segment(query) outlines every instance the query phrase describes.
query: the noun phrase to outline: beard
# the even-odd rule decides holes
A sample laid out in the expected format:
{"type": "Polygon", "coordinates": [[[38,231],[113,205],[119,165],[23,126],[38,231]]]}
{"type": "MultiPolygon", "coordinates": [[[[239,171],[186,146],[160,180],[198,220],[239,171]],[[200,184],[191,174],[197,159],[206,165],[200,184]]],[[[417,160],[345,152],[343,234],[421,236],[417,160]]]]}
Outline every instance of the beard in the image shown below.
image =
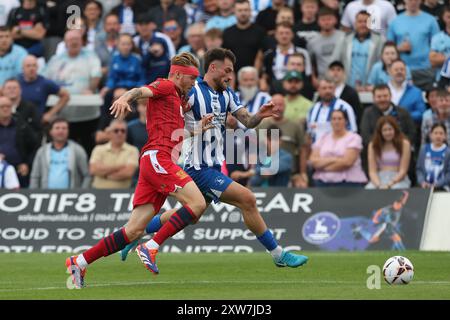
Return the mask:
{"type": "Polygon", "coordinates": [[[254,98],[258,91],[258,87],[255,85],[256,86],[248,87],[239,87],[240,97],[241,95],[241,100],[247,102],[254,98]]]}

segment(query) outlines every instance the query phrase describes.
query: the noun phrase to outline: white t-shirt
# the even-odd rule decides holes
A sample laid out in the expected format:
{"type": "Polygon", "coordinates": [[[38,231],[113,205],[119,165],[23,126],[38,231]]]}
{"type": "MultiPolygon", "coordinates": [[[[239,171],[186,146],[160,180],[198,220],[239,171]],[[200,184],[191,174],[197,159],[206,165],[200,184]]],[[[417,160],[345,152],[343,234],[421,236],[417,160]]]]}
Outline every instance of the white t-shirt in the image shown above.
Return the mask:
{"type": "Polygon", "coordinates": [[[20,187],[19,181],[15,170],[13,166],[8,164],[3,177],[2,175],[4,168],[4,162],[0,162],[0,188],[11,189],[16,189],[20,187]]]}
{"type": "Polygon", "coordinates": [[[341,25],[350,28],[354,29],[355,26],[356,16],[360,11],[368,11],[371,15],[371,19],[370,24],[372,31],[378,32],[384,35],[387,33],[388,26],[391,21],[397,16],[394,6],[388,1],[384,0],[374,0],[372,4],[368,5],[364,4],[362,0],[356,0],[349,3],[346,7],[342,16],[341,21],[341,25]]]}
{"type": "Polygon", "coordinates": [[[7,23],[7,21],[9,13],[11,10],[20,6],[20,4],[19,0],[1,0],[0,3],[0,26],[5,26],[7,23]]]}
{"type": "Polygon", "coordinates": [[[398,106],[401,99],[406,90],[407,81],[404,81],[404,82],[400,88],[398,89],[393,86],[391,82],[388,82],[388,85],[390,89],[391,93],[391,102],[398,106]]]}

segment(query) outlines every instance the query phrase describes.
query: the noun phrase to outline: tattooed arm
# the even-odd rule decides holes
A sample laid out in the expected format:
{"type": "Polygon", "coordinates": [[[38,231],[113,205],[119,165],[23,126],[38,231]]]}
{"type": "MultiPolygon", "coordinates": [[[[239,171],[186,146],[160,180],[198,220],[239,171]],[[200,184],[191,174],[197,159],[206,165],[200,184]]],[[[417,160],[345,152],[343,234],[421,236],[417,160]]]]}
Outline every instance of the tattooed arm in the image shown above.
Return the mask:
{"type": "Polygon", "coordinates": [[[124,118],[128,112],[132,112],[130,104],[138,99],[143,98],[149,98],[153,97],[153,92],[146,87],[141,87],[139,88],[135,88],[130,90],[123,94],[120,98],[116,100],[110,108],[111,114],[116,118],[124,118]]]}
{"type": "Polygon", "coordinates": [[[252,115],[250,114],[246,108],[241,108],[233,115],[243,124],[248,128],[254,128],[265,118],[270,117],[275,113],[277,112],[276,108],[272,102],[267,102],[269,103],[264,104],[256,114],[252,115]]]}

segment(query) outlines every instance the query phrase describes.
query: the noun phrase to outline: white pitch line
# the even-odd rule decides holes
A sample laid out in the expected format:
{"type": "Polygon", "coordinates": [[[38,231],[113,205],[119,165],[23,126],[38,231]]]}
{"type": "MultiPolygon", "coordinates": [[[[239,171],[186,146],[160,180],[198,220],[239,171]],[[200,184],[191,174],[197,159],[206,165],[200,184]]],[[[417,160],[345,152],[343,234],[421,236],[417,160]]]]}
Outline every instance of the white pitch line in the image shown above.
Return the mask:
{"type": "MultiPolygon", "coordinates": [[[[101,287],[126,286],[145,285],[170,284],[174,285],[175,284],[237,284],[235,283],[244,284],[290,284],[294,283],[303,284],[358,284],[364,287],[365,283],[364,281],[346,281],[324,280],[314,280],[282,281],[235,281],[231,280],[227,281],[217,281],[202,280],[198,281],[176,281],[178,282],[165,281],[131,282],[102,283],[88,285],[86,288],[101,287]]],[[[0,292],[6,292],[34,291],[57,290],[68,290],[67,287],[62,286],[58,287],[45,287],[23,288],[0,289],[0,292]]],[[[422,285],[450,285],[450,281],[415,281],[412,283],[422,285]]]]}

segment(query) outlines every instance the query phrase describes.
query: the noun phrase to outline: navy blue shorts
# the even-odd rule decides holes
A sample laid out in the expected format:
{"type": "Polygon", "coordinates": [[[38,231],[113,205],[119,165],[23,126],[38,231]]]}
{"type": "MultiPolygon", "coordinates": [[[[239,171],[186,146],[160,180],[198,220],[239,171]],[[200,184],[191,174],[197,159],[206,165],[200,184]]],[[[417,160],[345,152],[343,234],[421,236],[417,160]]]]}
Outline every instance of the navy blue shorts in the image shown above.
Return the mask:
{"type": "Polygon", "coordinates": [[[196,184],[204,196],[206,201],[209,202],[214,201],[215,203],[219,202],[222,194],[228,187],[233,181],[232,179],[222,173],[221,172],[220,167],[201,167],[201,169],[197,170],[193,167],[185,168],[185,172],[189,175],[196,184]]]}

